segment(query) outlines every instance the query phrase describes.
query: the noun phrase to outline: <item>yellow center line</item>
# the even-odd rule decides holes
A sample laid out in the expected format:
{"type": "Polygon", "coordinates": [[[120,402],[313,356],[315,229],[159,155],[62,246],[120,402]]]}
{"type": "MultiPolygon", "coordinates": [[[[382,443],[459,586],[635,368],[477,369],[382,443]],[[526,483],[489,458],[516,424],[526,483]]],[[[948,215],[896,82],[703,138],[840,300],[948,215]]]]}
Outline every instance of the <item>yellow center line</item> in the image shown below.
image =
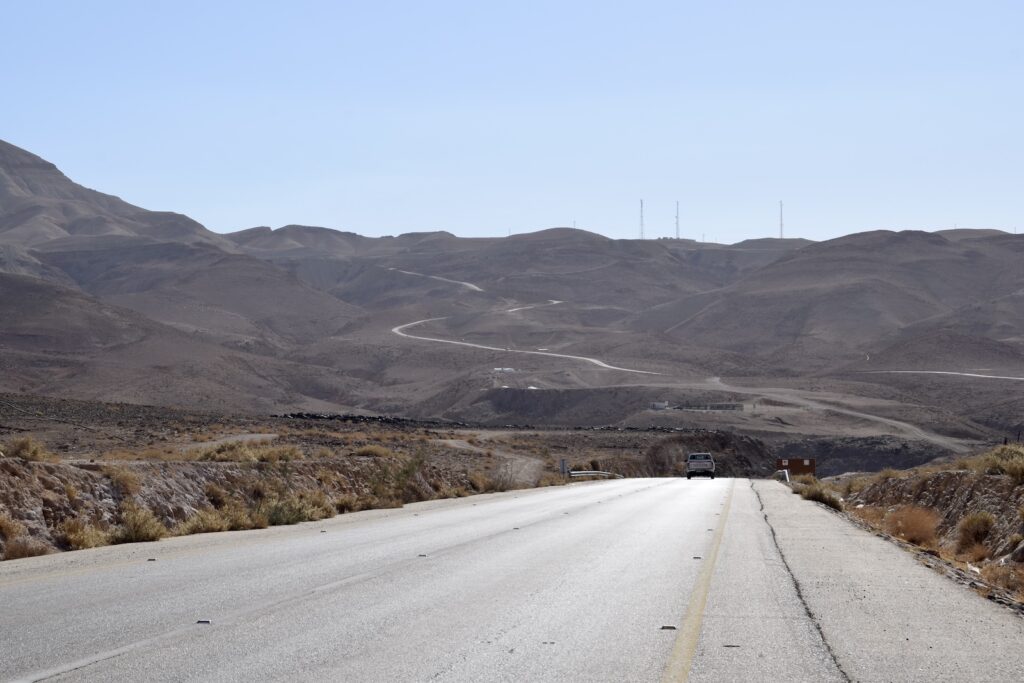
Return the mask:
{"type": "Polygon", "coordinates": [[[688,680],[695,656],[701,631],[702,622],[716,562],[723,537],[735,485],[733,479],[722,510],[718,526],[712,539],[710,549],[693,588],[680,633],[676,640],[671,656],[662,677],[663,683],[684,682],[688,680]]]}

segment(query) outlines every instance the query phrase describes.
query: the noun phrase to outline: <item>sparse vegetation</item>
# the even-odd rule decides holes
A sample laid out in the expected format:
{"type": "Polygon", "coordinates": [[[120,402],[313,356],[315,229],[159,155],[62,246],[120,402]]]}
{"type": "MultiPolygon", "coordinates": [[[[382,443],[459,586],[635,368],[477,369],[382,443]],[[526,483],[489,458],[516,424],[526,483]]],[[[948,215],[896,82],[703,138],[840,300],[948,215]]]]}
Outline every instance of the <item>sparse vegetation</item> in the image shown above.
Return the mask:
{"type": "Polygon", "coordinates": [[[26,529],[21,523],[4,514],[0,514],[0,539],[6,541],[10,541],[25,533],[26,529]]]}
{"type": "Polygon", "coordinates": [[[962,519],[957,527],[958,536],[957,541],[959,551],[966,551],[984,543],[995,524],[995,518],[991,513],[984,511],[972,512],[962,519]]]}
{"type": "Polygon", "coordinates": [[[87,520],[79,516],[65,520],[59,527],[59,537],[68,548],[74,550],[85,549],[104,546],[110,544],[110,534],[94,525],[87,520]]]}
{"type": "Polygon", "coordinates": [[[219,462],[259,462],[266,463],[289,462],[303,458],[303,452],[295,445],[275,445],[270,439],[256,442],[252,441],[245,442],[237,441],[226,442],[200,452],[197,459],[202,461],[219,462]]]}
{"type": "Polygon", "coordinates": [[[198,511],[184,522],[175,527],[173,531],[175,535],[189,535],[193,534],[226,531],[231,529],[231,525],[225,517],[219,510],[207,508],[198,511]]]}
{"type": "Polygon", "coordinates": [[[110,466],[103,466],[102,471],[110,480],[116,490],[123,496],[131,496],[137,494],[141,489],[141,485],[139,477],[133,472],[122,467],[110,466]]]}
{"type": "Polygon", "coordinates": [[[938,514],[932,509],[915,506],[903,506],[889,514],[885,519],[885,527],[887,532],[894,536],[900,537],[913,544],[921,546],[931,546],[935,544],[937,537],[937,531],[940,518],[938,514]]]}
{"type": "Polygon", "coordinates": [[[984,454],[961,460],[961,464],[967,469],[990,475],[1005,475],[1010,477],[1016,487],[1024,483],[1024,446],[1014,444],[1000,446],[984,454]]]}
{"type": "Polygon", "coordinates": [[[20,536],[5,543],[3,560],[11,560],[37,556],[49,554],[52,551],[50,547],[40,541],[24,536],[20,536]]]}
{"type": "Polygon", "coordinates": [[[156,541],[168,535],[168,530],[149,509],[130,501],[121,504],[120,513],[121,522],[111,536],[111,542],[116,544],[127,543],[156,541]]]}
{"type": "Polygon", "coordinates": [[[29,437],[22,437],[13,440],[0,450],[7,457],[19,458],[28,461],[53,461],[54,457],[42,444],[29,437]]]}
{"type": "Polygon", "coordinates": [[[355,456],[383,458],[392,455],[392,452],[384,446],[374,444],[360,447],[354,453],[355,456]]]}
{"type": "Polygon", "coordinates": [[[877,473],[874,477],[875,482],[883,482],[891,479],[903,477],[904,473],[898,470],[891,468],[885,468],[877,473]]]}
{"type": "Polygon", "coordinates": [[[334,516],[336,512],[334,505],[328,503],[325,495],[319,491],[307,491],[274,499],[268,502],[263,510],[271,526],[296,524],[307,521],[314,521],[334,516]]]}
{"type": "Polygon", "coordinates": [[[1010,592],[1014,594],[1018,600],[1024,600],[1024,569],[1015,566],[1003,564],[992,564],[982,569],[982,578],[987,582],[1010,592]]]}
{"type": "Polygon", "coordinates": [[[806,485],[801,488],[799,493],[804,499],[818,502],[838,511],[842,511],[843,507],[840,499],[836,494],[819,483],[810,485],[806,485]]]}

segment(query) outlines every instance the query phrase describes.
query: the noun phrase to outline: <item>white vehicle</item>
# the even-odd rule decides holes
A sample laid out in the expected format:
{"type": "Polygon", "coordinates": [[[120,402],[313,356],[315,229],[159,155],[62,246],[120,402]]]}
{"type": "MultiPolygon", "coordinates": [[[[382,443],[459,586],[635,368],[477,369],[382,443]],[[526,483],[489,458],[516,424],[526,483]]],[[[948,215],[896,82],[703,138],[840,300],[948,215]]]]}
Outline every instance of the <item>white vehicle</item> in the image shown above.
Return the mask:
{"type": "Polygon", "coordinates": [[[713,480],[715,476],[715,464],[711,453],[691,453],[687,455],[686,474],[686,478],[690,479],[694,476],[708,476],[713,480]]]}

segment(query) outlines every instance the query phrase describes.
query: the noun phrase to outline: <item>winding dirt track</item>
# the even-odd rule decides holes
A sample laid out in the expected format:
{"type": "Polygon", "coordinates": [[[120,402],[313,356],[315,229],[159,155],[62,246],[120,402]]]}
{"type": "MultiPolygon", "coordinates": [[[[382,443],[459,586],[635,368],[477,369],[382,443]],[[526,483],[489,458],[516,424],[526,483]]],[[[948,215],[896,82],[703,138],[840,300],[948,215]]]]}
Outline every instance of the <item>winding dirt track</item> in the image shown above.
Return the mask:
{"type": "Polygon", "coordinates": [[[638,374],[651,375],[661,375],[661,373],[613,366],[598,359],[587,357],[543,351],[521,350],[496,347],[460,341],[414,335],[405,332],[406,329],[429,322],[447,319],[446,316],[415,321],[394,327],[390,332],[403,337],[424,341],[447,344],[493,351],[560,358],[589,363],[605,369],[638,374]]]}
{"type": "MultiPolygon", "coordinates": [[[[684,381],[666,383],[661,386],[714,389],[772,399],[821,412],[829,411],[883,425],[894,430],[905,438],[928,442],[956,453],[965,453],[971,449],[971,442],[930,432],[909,423],[833,404],[808,396],[809,392],[785,388],[745,387],[726,384],[716,376],[703,381],[684,381]]],[[[521,350],[496,347],[460,341],[410,334],[404,330],[427,323],[447,319],[446,316],[415,321],[394,327],[390,332],[405,338],[493,351],[552,357],[588,363],[607,370],[662,377],[666,376],[662,373],[615,366],[596,358],[542,351],[521,350]]],[[[888,371],[893,372],[920,372],[930,374],[946,374],[1009,380],[1024,380],[1024,378],[1006,377],[935,371],[888,371]]],[[[551,300],[546,304],[525,305],[504,310],[505,314],[543,306],[553,305],[564,302],[551,300]]]]}

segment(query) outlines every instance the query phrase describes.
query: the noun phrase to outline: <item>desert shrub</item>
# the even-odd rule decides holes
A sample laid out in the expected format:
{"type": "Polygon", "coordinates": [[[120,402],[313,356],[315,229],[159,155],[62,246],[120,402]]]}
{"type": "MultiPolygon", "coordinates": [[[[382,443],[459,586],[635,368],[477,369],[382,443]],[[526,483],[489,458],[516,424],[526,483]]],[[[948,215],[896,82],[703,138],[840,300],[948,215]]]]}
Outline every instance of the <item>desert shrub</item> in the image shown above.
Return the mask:
{"type": "Polygon", "coordinates": [[[808,486],[817,485],[819,482],[815,476],[807,474],[803,474],[795,477],[791,480],[802,485],[808,486]]]}
{"type": "Polygon", "coordinates": [[[372,457],[384,457],[392,455],[391,450],[379,445],[366,445],[357,449],[353,454],[357,456],[372,457]]]}
{"type": "Polygon", "coordinates": [[[804,499],[821,503],[838,511],[842,511],[842,503],[837,495],[819,484],[805,486],[801,489],[800,494],[804,499]]]}
{"type": "Polygon", "coordinates": [[[864,489],[871,481],[866,477],[851,477],[846,479],[843,486],[843,493],[847,498],[855,495],[864,489]]]}
{"type": "Polygon", "coordinates": [[[102,473],[108,477],[116,490],[123,496],[128,496],[137,494],[141,488],[140,480],[135,473],[120,467],[106,466],[102,468],[102,473]]]}
{"type": "Polygon", "coordinates": [[[905,506],[896,510],[886,518],[885,523],[887,532],[894,536],[900,537],[911,543],[922,546],[934,544],[937,536],[937,529],[940,519],[938,514],[932,509],[915,506],[905,506]]]}
{"type": "Polygon", "coordinates": [[[325,493],[320,490],[314,490],[301,493],[299,497],[304,500],[311,512],[311,519],[318,520],[333,517],[336,513],[335,507],[328,499],[325,493]]]}
{"type": "Polygon", "coordinates": [[[186,535],[226,531],[230,529],[230,524],[220,512],[218,509],[201,509],[177,526],[174,530],[175,535],[186,535]]]}
{"type": "Polygon", "coordinates": [[[422,457],[414,457],[405,462],[398,469],[394,477],[394,492],[405,503],[409,503],[432,499],[434,495],[434,489],[424,477],[424,466],[425,462],[422,457]]]}
{"type": "Polygon", "coordinates": [[[204,489],[204,493],[208,501],[215,509],[219,509],[223,507],[227,504],[229,497],[226,491],[218,485],[209,482],[204,489]]]}
{"type": "Polygon", "coordinates": [[[900,471],[892,468],[885,468],[877,473],[874,477],[876,482],[884,482],[895,478],[899,478],[903,475],[900,471]]]}
{"type": "Polygon", "coordinates": [[[874,506],[866,506],[862,507],[856,507],[851,510],[852,514],[869,525],[876,528],[880,528],[886,513],[885,509],[874,506]]]}
{"type": "Polygon", "coordinates": [[[274,499],[267,504],[265,511],[270,526],[295,524],[311,520],[307,510],[303,502],[293,497],[287,497],[282,499],[274,499]]]}
{"type": "Polygon", "coordinates": [[[1014,593],[1024,591],[1024,571],[1009,565],[1002,565],[993,563],[981,570],[982,578],[989,583],[1014,593]]]}
{"type": "Polygon", "coordinates": [[[346,513],[359,511],[363,509],[360,505],[361,502],[359,498],[353,494],[344,494],[335,498],[334,503],[335,508],[338,513],[346,513]]]}
{"type": "Polygon", "coordinates": [[[81,517],[74,517],[63,521],[58,528],[58,536],[69,549],[77,550],[104,546],[110,544],[110,533],[93,525],[88,520],[81,517]]]}
{"type": "Polygon", "coordinates": [[[542,475],[537,484],[538,487],[542,487],[564,485],[566,482],[566,477],[560,474],[548,473],[542,475]]]}
{"type": "Polygon", "coordinates": [[[19,522],[4,514],[0,514],[0,538],[6,541],[10,541],[26,532],[25,527],[19,522]]]}
{"type": "Polygon", "coordinates": [[[63,487],[65,495],[72,506],[76,505],[78,501],[78,493],[77,489],[73,484],[69,483],[65,483],[63,487]]]}
{"type": "Polygon", "coordinates": [[[963,459],[958,464],[967,469],[984,474],[1009,476],[1015,485],[1024,484],[1024,447],[1015,444],[999,446],[981,455],[963,459]]]}
{"type": "Polygon", "coordinates": [[[219,511],[221,515],[226,522],[229,530],[241,530],[262,528],[266,528],[269,523],[266,516],[261,510],[249,508],[237,501],[232,500],[227,502],[219,511]]]}
{"type": "Polygon", "coordinates": [[[990,551],[984,544],[978,543],[970,546],[965,549],[961,550],[961,556],[969,562],[980,562],[986,559],[990,556],[990,551]]]}
{"type": "Polygon", "coordinates": [[[12,560],[43,555],[51,553],[52,549],[44,543],[35,539],[28,537],[21,536],[5,542],[3,560],[12,560]]]}
{"type": "Polygon", "coordinates": [[[121,523],[114,531],[111,536],[111,542],[116,544],[127,543],[156,541],[167,535],[168,530],[149,509],[138,505],[133,502],[126,502],[121,505],[120,511],[121,523]]]}
{"type": "Polygon", "coordinates": [[[970,514],[963,518],[958,525],[958,549],[964,550],[976,545],[982,544],[988,536],[995,524],[995,519],[992,514],[985,511],[979,511],[970,514]]]}
{"type": "Polygon", "coordinates": [[[323,493],[318,491],[286,496],[269,501],[263,510],[270,526],[298,524],[302,522],[319,520],[335,515],[335,507],[328,503],[323,493]]]}
{"type": "Polygon", "coordinates": [[[13,440],[6,445],[2,450],[6,456],[18,458],[29,461],[45,461],[55,459],[45,448],[42,444],[29,437],[22,437],[13,440]]]}
{"type": "Polygon", "coordinates": [[[302,458],[302,453],[297,446],[290,445],[288,446],[279,446],[273,447],[267,446],[256,449],[255,453],[257,461],[266,463],[289,462],[302,458]]]}
{"type": "Polygon", "coordinates": [[[198,459],[203,461],[222,462],[255,462],[257,459],[256,455],[246,442],[234,441],[220,444],[212,448],[206,449],[201,452],[198,459]]]}

